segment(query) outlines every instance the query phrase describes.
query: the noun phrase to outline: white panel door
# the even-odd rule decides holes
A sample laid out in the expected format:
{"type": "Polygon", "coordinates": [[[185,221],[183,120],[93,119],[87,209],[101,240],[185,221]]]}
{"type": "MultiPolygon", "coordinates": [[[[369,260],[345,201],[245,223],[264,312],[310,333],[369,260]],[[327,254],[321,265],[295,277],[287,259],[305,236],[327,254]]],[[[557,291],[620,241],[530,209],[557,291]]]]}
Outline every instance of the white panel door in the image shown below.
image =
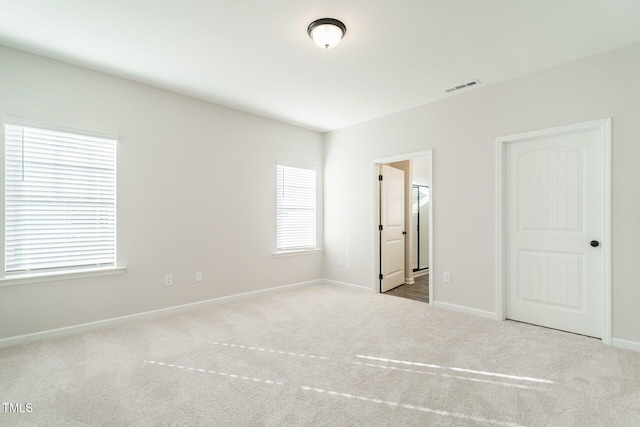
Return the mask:
{"type": "Polygon", "coordinates": [[[385,165],[381,165],[381,173],[383,179],[380,183],[380,219],[382,227],[380,234],[381,272],[383,276],[381,282],[381,292],[385,292],[404,283],[405,274],[404,207],[405,202],[404,197],[404,171],[385,165]]]}
{"type": "Polygon", "coordinates": [[[597,246],[603,235],[603,192],[604,172],[601,159],[603,154],[602,133],[600,129],[580,129],[570,133],[545,135],[507,144],[505,153],[506,203],[506,318],[596,337],[602,337],[603,277],[604,256],[601,246],[597,246]]]}

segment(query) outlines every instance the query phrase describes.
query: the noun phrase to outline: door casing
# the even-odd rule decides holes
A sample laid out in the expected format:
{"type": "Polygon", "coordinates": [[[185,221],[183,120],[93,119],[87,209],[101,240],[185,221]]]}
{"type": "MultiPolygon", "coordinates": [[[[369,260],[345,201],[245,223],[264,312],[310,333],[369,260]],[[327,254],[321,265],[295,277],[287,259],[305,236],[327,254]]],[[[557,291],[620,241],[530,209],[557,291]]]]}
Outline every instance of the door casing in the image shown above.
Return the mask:
{"type": "Polygon", "coordinates": [[[603,254],[602,331],[602,342],[611,345],[612,329],[611,264],[611,118],[596,120],[500,137],[496,139],[496,166],[495,173],[496,193],[495,254],[496,264],[495,268],[496,280],[496,316],[498,320],[505,320],[506,304],[505,278],[506,236],[505,223],[506,207],[505,162],[505,153],[507,145],[542,137],[572,133],[583,130],[597,130],[601,131],[603,180],[603,234],[601,238],[601,243],[603,254]]]}

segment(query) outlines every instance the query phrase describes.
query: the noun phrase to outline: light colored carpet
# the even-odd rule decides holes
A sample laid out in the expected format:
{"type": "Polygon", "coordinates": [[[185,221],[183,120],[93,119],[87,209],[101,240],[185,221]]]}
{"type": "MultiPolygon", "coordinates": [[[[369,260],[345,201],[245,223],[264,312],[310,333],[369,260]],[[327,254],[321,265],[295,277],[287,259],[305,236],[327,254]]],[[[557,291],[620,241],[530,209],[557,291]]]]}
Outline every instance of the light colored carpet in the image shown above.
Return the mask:
{"type": "Polygon", "coordinates": [[[492,425],[511,426],[636,426],[640,424],[640,353],[611,348],[594,339],[512,322],[497,322],[439,309],[420,302],[317,284],[152,320],[131,322],[124,325],[0,350],[0,395],[3,402],[32,403],[32,413],[0,413],[0,425],[85,426],[175,426],[288,426],[430,426],[492,425]]]}

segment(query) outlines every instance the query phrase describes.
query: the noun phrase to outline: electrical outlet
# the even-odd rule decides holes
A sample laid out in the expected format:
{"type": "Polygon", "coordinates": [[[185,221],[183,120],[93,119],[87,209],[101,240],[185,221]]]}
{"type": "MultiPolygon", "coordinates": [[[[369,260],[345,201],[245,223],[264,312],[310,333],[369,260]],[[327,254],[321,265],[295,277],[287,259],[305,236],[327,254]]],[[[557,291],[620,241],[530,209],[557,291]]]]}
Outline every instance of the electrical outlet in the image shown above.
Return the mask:
{"type": "Polygon", "coordinates": [[[202,282],[203,280],[203,272],[201,271],[197,271],[195,275],[195,278],[196,282],[202,282]]]}
{"type": "Polygon", "coordinates": [[[444,272],[444,282],[447,283],[451,283],[451,272],[444,272]]]}
{"type": "Polygon", "coordinates": [[[167,286],[172,286],[173,284],[173,276],[171,275],[165,275],[164,280],[164,285],[167,286]]]}

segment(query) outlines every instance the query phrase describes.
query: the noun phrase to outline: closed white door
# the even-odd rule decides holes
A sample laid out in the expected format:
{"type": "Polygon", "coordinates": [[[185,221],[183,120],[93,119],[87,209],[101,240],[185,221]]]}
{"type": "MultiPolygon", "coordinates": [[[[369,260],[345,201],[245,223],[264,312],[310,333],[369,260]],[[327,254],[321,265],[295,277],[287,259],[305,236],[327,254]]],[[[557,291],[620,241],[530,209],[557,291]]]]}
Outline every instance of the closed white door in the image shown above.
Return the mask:
{"type": "Polygon", "coordinates": [[[404,210],[404,171],[385,165],[381,165],[381,174],[383,178],[380,182],[380,219],[382,229],[380,233],[381,272],[382,276],[381,283],[381,292],[385,292],[404,283],[405,273],[404,210]]]}
{"type": "Polygon", "coordinates": [[[506,318],[596,337],[602,337],[603,283],[604,256],[600,243],[604,229],[603,209],[604,205],[603,186],[604,179],[603,156],[603,132],[599,127],[555,134],[550,133],[507,144],[505,152],[506,242],[505,264],[506,270],[506,318]]]}

